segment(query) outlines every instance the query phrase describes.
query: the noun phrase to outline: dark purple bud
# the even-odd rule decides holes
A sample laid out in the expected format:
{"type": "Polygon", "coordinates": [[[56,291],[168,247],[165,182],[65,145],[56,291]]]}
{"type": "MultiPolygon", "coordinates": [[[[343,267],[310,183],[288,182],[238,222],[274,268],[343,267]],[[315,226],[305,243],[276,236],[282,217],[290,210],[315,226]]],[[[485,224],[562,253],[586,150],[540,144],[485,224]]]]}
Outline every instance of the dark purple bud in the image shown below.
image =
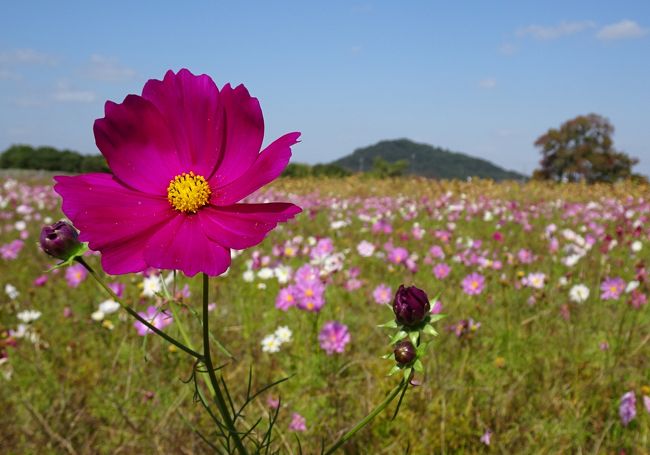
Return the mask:
{"type": "Polygon", "coordinates": [[[396,362],[401,366],[407,365],[411,363],[416,357],[416,349],[411,342],[412,341],[404,340],[395,344],[394,353],[396,362]]]}
{"type": "Polygon", "coordinates": [[[40,236],[40,246],[44,252],[56,258],[63,260],[69,259],[71,255],[75,254],[79,250],[80,244],[77,231],[70,223],[63,221],[59,221],[52,225],[43,227],[40,236]]]}
{"type": "Polygon", "coordinates": [[[413,326],[422,322],[429,313],[430,309],[430,304],[426,293],[422,290],[414,286],[406,287],[400,285],[393,302],[393,308],[397,322],[406,326],[413,326]]]}

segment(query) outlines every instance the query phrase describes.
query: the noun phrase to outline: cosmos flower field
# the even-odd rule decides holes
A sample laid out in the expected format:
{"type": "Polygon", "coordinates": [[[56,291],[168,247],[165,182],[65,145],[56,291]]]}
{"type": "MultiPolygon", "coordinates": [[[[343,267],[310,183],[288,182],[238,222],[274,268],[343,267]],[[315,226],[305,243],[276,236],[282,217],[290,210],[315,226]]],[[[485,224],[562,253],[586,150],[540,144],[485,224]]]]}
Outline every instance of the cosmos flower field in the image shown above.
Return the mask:
{"type": "MultiPolygon", "coordinates": [[[[230,363],[225,373],[234,398],[245,393],[251,364],[256,387],[289,376],[288,380],[257,397],[245,418],[253,420],[279,406],[275,437],[280,453],[300,453],[319,453],[322,439],[334,441],[376,405],[396,384],[397,378],[387,376],[392,364],[381,357],[392,350],[385,332],[377,326],[392,317],[391,302],[400,284],[415,285],[428,293],[433,313],[447,315],[436,324],[440,333],[428,354],[424,374],[417,373],[395,420],[386,411],[345,446],[345,453],[615,453],[647,453],[650,447],[650,319],[648,309],[650,250],[650,189],[629,183],[599,186],[471,182],[441,182],[419,179],[373,180],[355,177],[341,180],[280,180],[249,198],[250,202],[285,200],[303,207],[301,215],[272,231],[262,244],[234,255],[229,272],[211,282],[212,331],[223,348],[214,352],[216,364],[230,363]]],[[[46,272],[55,263],[36,244],[42,226],[63,218],[50,176],[3,174],[0,189],[0,445],[5,453],[210,453],[210,448],[197,434],[210,435],[212,422],[192,399],[193,387],[185,382],[192,373],[193,362],[133,321],[78,266],[46,272]]],[[[200,280],[150,269],[145,273],[108,278],[111,288],[155,326],[180,339],[178,320],[182,319],[189,339],[200,342],[200,280]]],[[[90,253],[85,260],[98,266],[99,258],[90,253]]]]}

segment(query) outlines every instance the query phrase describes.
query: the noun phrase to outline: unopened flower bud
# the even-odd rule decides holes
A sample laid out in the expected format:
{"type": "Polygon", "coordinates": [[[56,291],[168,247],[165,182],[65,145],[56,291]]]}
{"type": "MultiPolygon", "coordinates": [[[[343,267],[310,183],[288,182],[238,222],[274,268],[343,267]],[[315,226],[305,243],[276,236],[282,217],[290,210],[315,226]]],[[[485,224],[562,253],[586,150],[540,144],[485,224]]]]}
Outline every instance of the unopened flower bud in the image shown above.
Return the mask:
{"type": "Polygon", "coordinates": [[[79,250],[80,244],[77,231],[70,223],[63,221],[59,221],[52,225],[43,227],[40,236],[40,246],[44,252],[58,259],[64,260],[68,259],[79,250]]]}
{"type": "Polygon", "coordinates": [[[395,314],[397,322],[406,326],[413,326],[421,323],[428,314],[430,310],[430,304],[426,293],[422,290],[414,286],[406,287],[400,285],[393,302],[393,310],[395,314]]]}
{"type": "Polygon", "coordinates": [[[412,341],[404,340],[399,342],[395,345],[394,352],[395,359],[397,363],[401,366],[407,365],[411,363],[416,357],[416,349],[411,342],[412,341]]]}

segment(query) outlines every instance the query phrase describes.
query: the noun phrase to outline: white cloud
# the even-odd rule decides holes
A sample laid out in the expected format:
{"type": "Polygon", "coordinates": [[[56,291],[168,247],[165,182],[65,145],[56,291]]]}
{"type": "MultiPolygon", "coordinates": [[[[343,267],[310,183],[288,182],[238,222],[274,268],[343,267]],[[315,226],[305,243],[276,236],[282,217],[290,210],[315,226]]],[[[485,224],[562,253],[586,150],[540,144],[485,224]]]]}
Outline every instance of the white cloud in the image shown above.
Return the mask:
{"type": "Polygon", "coordinates": [[[619,22],[607,25],[601,28],[597,34],[597,37],[602,40],[612,40],[625,39],[638,38],[642,37],[648,33],[648,29],[642,27],[634,21],[630,20],[621,20],[619,22]]]}
{"type": "Polygon", "coordinates": [[[354,55],[356,55],[360,54],[363,50],[363,46],[359,45],[355,45],[350,48],[350,52],[354,55]]]}
{"type": "Polygon", "coordinates": [[[86,75],[91,78],[99,81],[114,82],[122,81],[131,79],[136,76],[136,71],[128,67],[121,65],[116,58],[108,57],[98,54],[94,54],[90,56],[90,61],[85,71],[86,75]]]}
{"type": "Polygon", "coordinates": [[[45,65],[52,66],[56,65],[57,60],[54,56],[31,49],[27,48],[28,49],[15,49],[13,50],[0,52],[0,63],[17,65],[24,64],[45,65]]]}
{"type": "Polygon", "coordinates": [[[573,22],[562,22],[558,25],[552,26],[530,25],[517,30],[517,35],[521,37],[530,36],[538,40],[551,40],[581,32],[585,30],[597,26],[593,21],[575,21],[573,22]]]}
{"type": "Polygon", "coordinates": [[[480,81],[479,82],[479,87],[483,88],[484,89],[492,89],[496,87],[497,83],[496,79],[492,78],[487,78],[480,81]]]}
{"type": "Polygon", "coordinates": [[[60,102],[66,102],[89,103],[95,101],[96,97],[95,93],[91,91],[74,89],[70,88],[68,84],[64,82],[58,84],[56,89],[52,95],[53,100],[60,102]]]}

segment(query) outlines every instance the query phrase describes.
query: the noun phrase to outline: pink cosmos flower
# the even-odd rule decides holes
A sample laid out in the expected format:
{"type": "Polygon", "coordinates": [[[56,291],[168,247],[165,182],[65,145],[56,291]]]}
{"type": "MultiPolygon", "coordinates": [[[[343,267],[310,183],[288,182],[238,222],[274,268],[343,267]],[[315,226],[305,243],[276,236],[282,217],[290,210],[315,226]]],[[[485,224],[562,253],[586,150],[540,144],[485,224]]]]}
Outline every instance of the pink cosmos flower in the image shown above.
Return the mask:
{"type": "Polygon", "coordinates": [[[185,68],[176,73],[168,71],[163,80],[150,80],[145,84],[141,96],[128,95],[121,104],[106,102],[105,117],[97,120],[94,126],[96,144],[108,162],[112,174],[97,173],[56,177],[55,189],[63,198],[62,209],[80,231],[80,240],[88,242],[91,249],[101,252],[103,269],[112,275],[139,272],[151,267],[162,269],[179,269],[190,277],[201,271],[213,276],[222,274],[231,263],[230,249],[244,249],[260,243],[271,229],[299,213],[302,209],[290,203],[238,204],[241,200],[279,176],[288,163],[293,145],[297,142],[300,133],[289,133],[274,141],[260,153],[264,128],[263,116],[257,99],[250,96],[243,84],[233,89],[228,83],[220,91],[208,75],[195,76],[185,68]]]}
{"type": "Polygon", "coordinates": [[[296,305],[297,301],[295,295],[296,291],[294,286],[288,286],[280,290],[276,298],[275,307],[281,310],[286,311],[291,307],[296,305]]]}
{"type": "MultiPolygon", "coordinates": [[[[161,330],[169,325],[174,321],[171,315],[154,306],[149,306],[146,312],[139,312],[138,314],[156,328],[161,330]]],[[[140,336],[144,336],[149,333],[153,333],[153,331],[139,321],[135,321],[133,325],[140,336]]]]}
{"type": "Polygon", "coordinates": [[[446,278],[449,274],[451,269],[450,268],[446,263],[440,263],[433,267],[433,271],[434,275],[437,279],[442,279],[446,278]]]}
{"type": "Polygon", "coordinates": [[[293,431],[302,432],[306,431],[307,430],[306,423],[306,419],[298,413],[293,412],[295,413],[292,414],[292,419],[289,425],[289,430],[293,431]]]}
{"type": "Polygon", "coordinates": [[[629,391],[622,396],[620,401],[619,408],[619,415],[623,426],[627,426],[631,421],[635,419],[636,415],[636,397],[634,391],[629,391]]]}
{"type": "Polygon", "coordinates": [[[400,247],[396,247],[391,249],[388,253],[388,257],[389,261],[395,264],[400,264],[404,262],[409,257],[408,251],[404,248],[400,247]]]}
{"type": "Polygon", "coordinates": [[[480,294],[483,290],[485,285],[485,280],[484,276],[480,274],[475,272],[465,277],[462,282],[463,291],[469,295],[476,295],[480,294]]]}
{"type": "Polygon", "coordinates": [[[626,282],[622,278],[618,277],[616,278],[609,278],[605,279],[601,285],[601,300],[617,300],[626,288],[626,282]]]}
{"type": "Polygon", "coordinates": [[[392,301],[393,294],[391,288],[387,285],[382,283],[375,288],[372,295],[376,303],[381,305],[388,304],[392,301]]]}
{"type": "Polygon", "coordinates": [[[84,281],[87,276],[87,271],[82,265],[77,263],[70,266],[66,269],[65,276],[67,283],[69,287],[74,288],[78,287],[80,283],[84,281]]]}
{"type": "Polygon", "coordinates": [[[347,326],[337,321],[327,321],[324,325],[318,337],[320,346],[328,355],[332,355],[334,353],[343,353],[346,345],[350,342],[350,335],[347,326]]]}

